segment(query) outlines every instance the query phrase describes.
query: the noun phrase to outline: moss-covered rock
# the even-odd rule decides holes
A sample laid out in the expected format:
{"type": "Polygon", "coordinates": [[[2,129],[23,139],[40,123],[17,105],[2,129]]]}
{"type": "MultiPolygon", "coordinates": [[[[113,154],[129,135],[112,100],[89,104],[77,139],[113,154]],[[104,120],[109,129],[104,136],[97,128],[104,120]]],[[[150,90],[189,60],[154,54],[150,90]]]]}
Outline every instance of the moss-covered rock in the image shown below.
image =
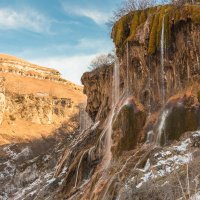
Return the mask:
{"type": "Polygon", "coordinates": [[[180,136],[184,133],[188,131],[194,131],[198,129],[199,124],[198,113],[195,109],[195,108],[176,107],[175,107],[174,107],[168,117],[166,121],[166,125],[165,132],[167,136],[168,140],[172,140],[179,139],[180,136]]]}
{"type": "Polygon", "coordinates": [[[192,23],[195,25],[200,24],[200,5],[193,5],[187,4],[180,8],[172,5],[168,5],[158,6],[144,10],[136,11],[131,12],[117,21],[113,28],[112,35],[113,40],[117,48],[123,48],[127,41],[134,41],[138,27],[143,25],[147,19],[150,21],[149,26],[150,34],[149,32],[148,54],[154,54],[160,47],[160,40],[163,18],[165,22],[164,24],[165,28],[165,44],[168,48],[170,46],[171,38],[171,34],[172,26],[180,21],[185,20],[191,19],[192,23]]]}
{"type": "Polygon", "coordinates": [[[168,141],[175,140],[179,139],[182,134],[188,131],[194,131],[198,129],[199,127],[200,113],[200,109],[198,103],[196,103],[193,97],[185,97],[181,99],[179,99],[172,103],[170,101],[167,109],[169,110],[169,114],[168,114],[165,122],[165,126],[163,131],[168,141]]]}
{"type": "Polygon", "coordinates": [[[123,105],[121,109],[115,118],[112,128],[113,128],[113,139],[114,143],[113,152],[114,155],[118,155],[122,153],[120,152],[127,151],[132,149],[136,146],[138,139],[139,133],[144,125],[146,120],[146,114],[142,108],[140,107],[132,100],[127,103],[123,105]]]}

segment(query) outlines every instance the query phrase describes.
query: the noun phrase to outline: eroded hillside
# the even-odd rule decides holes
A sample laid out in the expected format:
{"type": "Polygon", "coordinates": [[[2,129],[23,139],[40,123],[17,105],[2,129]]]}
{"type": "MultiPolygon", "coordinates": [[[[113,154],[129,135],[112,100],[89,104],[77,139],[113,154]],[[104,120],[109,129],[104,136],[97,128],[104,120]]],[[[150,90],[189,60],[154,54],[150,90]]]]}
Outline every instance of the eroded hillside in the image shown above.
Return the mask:
{"type": "Polygon", "coordinates": [[[50,135],[63,123],[69,122],[69,126],[73,129],[73,124],[70,125],[70,118],[79,113],[79,105],[85,101],[85,97],[82,93],[82,87],[74,84],[62,78],[59,72],[53,69],[42,67],[8,55],[0,54],[0,98],[1,105],[0,120],[1,125],[0,128],[0,144],[4,144],[12,142],[26,142],[24,141],[39,139],[50,135]]]}

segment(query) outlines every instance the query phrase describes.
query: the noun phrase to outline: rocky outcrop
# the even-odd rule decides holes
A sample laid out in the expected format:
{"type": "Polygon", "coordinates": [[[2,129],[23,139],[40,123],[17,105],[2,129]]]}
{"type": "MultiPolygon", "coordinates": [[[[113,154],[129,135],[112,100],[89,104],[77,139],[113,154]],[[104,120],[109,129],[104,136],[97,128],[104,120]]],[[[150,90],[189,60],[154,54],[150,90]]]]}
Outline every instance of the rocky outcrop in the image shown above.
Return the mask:
{"type": "MultiPolygon", "coordinates": [[[[180,138],[183,133],[190,131],[197,131],[200,126],[200,105],[197,100],[197,96],[185,94],[184,96],[175,98],[169,101],[166,105],[163,112],[167,112],[167,114],[165,120],[165,125],[163,126],[162,133],[163,138],[161,138],[163,145],[165,140],[170,141],[176,140],[180,138]]],[[[161,116],[158,118],[162,118],[161,116]]],[[[158,121],[159,125],[160,121],[158,121]]]]}
{"type": "Polygon", "coordinates": [[[32,122],[38,124],[52,124],[61,123],[65,119],[66,119],[70,112],[70,110],[75,109],[76,106],[73,101],[69,98],[60,98],[49,96],[44,93],[30,94],[20,94],[14,93],[8,92],[10,91],[5,92],[5,78],[1,78],[1,83],[0,81],[1,86],[0,101],[1,111],[0,118],[1,124],[3,120],[9,120],[14,122],[16,119],[20,119],[32,122]]]}
{"type": "Polygon", "coordinates": [[[107,66],[103,67],[104,68],[94,70],[92,73],[88,72],[84,73],[84,74],[81,79],[82,83],[84,86],[84,94],[86,94],[88,98],[87,99],[87,105],[86,110],[92,119],[95,121],[101,120],[106,118],[108,113],[111,109],[112,95],[112,71],[113,67],[105,67],[107,66]]]}
{"type": "Polygon", "coordinates": [[[114,117],[112,127],[113,132],[112,135],[112,139],[113,143],[112,146],[112,150],[113,156],[118,156],[124,151],[129,151],[134,149],[138,143],[139,135],[142,129],[145,124],[146,118],[147,117],[143,107],[137,103],[135,101],[133,97],[129,98],[124,102],[119,111],[114,117]]]}
{"type": "Polygon", "coordinates": [[[0,72],[11,73],[23,76],[32,77],[39,79],[48,79],[56,81],[62,81],[64,82],[65,80],[61,78],[59,71],[53,69],[47,68],[33,64],[30,63],[24,60],[17,58],[16,57],[3,54],[0,54],[0,72]]]}
{"type": "Polygon", "coordinates": [[[48,124],[59,123],[66,119],[70,111],[74,105],[71,99],[61,98],[63,99],[48,97],[40,97],[32,95],[30,95],[6,94],[5,98],[6,102],[5,108],[4,115],[8,116],[11,121],[15,121],[15,119],[21,119],[32,122],[32,123],[41,124],[48,124]]]}
{"type": "MultiPolygon", "coordinates": [[[[71,188],[68,192],[71,199],[93,199],[97,200],[126,199],[163,199],[163,193],[160,197],[156,192],[151,196],[146,190],[146,186],[154,191],[150,185],[154,182],[161,192],[166,182],[177,184],[172,175],[173,171],[181,173],[186,177],[185,165],[195,165],[194,163],[199,161],[199,157],[193,160],[192,155],[199,151],[197,141],[195,148],[192,144],[195,137],[199,138],[200,114],[199,93],[200,67],[199,63],[200,55],[200,44],[198,39],[200,35],[200,5],[185,5],[179,9],[175,6],[166,5],[147,9],[143,11],[134,11],[121,18],[113,27],[112,35],[120,65],[120,98],[113,109],[111,102],[112,86],[113,67],[104,67],[84,74],[82,78],[85,93],[88,97],[87,111],[94,121],[99,122],[99,127],[104,127],[96,143],[91,147],[84,148],[84,152],[92,152],[94,158],[100,151],[104,155],[97,166],[87,165],[84,160],[88,160],[87,153],[78,154],[79,162],[77,172],[77,178],[79,174],[79,166],[84,166],[81,170],[81,174],[92,171],[88,176],[81,180],[75,190],[71,188]],[[109,166],[106,165],[109,160],[109,166]]],[[[171,188],[174,196],[169,199],[176,199],[182,197],[171,188]]],[[[73,172],[69,169],[68,174],[73,172]]],[[[189,173],[192,173],[192,166],[189,173]]],[[[89,130],[94,131],[94,127],[89,130]]]]}
{"type": "Polygon", "coordinates": [[[0,199],[28,199],[32,199],[36,198],[45,199],[52,187],[58,190],[59,186],[58,182],[54,183],[54,175],[59,159],[74,139],[75,141],[81,128],[87,128],[88,125],[84,116],[80,116],[84,124],[79,127],[79,120],[80,106],[84,105],[85,98],[82,92],[82,87],[62,79],[59,72],[55,70],[41,67],[11,56],[0,55],[0,175],[0,199]],[[35,192],[41,187],[41,192],[35,192]]]}
{"type": "Polygon", "coordinates": [[[0,127],[0,145],[9,143],[22,142],[44,138],[53,133],[53,131],[66,121],[70,121],[73,116],[76,116],[78,121],[79,109],[79,105],[85,101],[85,97],[82,93],[82,87],[63,80],[64,81],[59,80],[61,77],[59,72],[55,70],[42,67],[32,64],[20,59],[10,56],[1,54],[0,57],[0,127]],[[41,76],[39,77],[30,75],[33,71],[41,76]],[[55,76],[57,79],[46,79],[47,75],[49,77],[55,76]]]}
{"type": "Polygon", "coordinates": [[[121,68],[120,72],[122,77],[121,81],[124,82],[124,86],[129,85],[129,93],[132,94],[145,106],[146,110],[151,109],[151,113],[161,108],[164,102],[171,96],[187,87],[193,82],[199,82],[199,65],[200,45],[198,39],[200,35],[199,21],[196,19],[199,17],[197,13],[200,6],[185,6],[182,10],[186,9],[185,13],[171,6],[164,6],[162,7],[157,7],[139,12],[134,12],[129,14],[117,22],[113,29],[112,37],[116,45],[121,68]],[[138,21],[137,27],[133,33],[134,16],[136,15],[140,18],[144,17],[143,22],[138,21]],[[162,27],[164,30],[163,47],[161,46],[161,35],[162,27]],[[161,59],[161,49],[164,48],[163,59],[161,59]],[[120,32],[120,26],[122,22],[124,30],[120,32]],[[117,38],[121,41],[119,47],[117,38]],[[151,105],[149,109],[149,101],[151,105]]]}

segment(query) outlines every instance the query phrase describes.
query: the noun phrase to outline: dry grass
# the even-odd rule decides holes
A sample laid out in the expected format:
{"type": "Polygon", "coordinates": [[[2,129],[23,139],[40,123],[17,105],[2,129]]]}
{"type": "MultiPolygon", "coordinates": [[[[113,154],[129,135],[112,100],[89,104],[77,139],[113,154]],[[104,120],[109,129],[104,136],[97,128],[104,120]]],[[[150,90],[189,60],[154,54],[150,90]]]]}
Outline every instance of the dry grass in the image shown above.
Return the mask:
{"type": "Polygon", "coordinates": [[[144,186],[137,190],[132,190],[129,195],[135,197],[133,198],[126,198],[129,199],[142,200],[146,199],[151,200],[189,200],[196,192],[200,190],[200,173],[199,169],[200,163],[200,156],[196,157],[188,166],[187,164],[180,169],[179,170],[175,170],[172,174],[159,180],[154,180],[147,182],[144,186]]]}
{"type": "Polygon", "coordinates": [[[28,77],[24,77],[17,75],[12,74],[10,73],[6,73],[0,72],[0,77],[5,77],[5,84],[6,90],[12,93],[25,94],[29,94],[46,93],[50,95],[50,96],[54,96],[60,98],[68,98],[72,99],[72,101],[76,103],[80,103],[86,100],[85,94],[84,96],[82,92],[82,87],[74,84],[70,84],[70,83],[66,85],[52,81],[48,80],[41,80],[33,78],[28,77]]]}

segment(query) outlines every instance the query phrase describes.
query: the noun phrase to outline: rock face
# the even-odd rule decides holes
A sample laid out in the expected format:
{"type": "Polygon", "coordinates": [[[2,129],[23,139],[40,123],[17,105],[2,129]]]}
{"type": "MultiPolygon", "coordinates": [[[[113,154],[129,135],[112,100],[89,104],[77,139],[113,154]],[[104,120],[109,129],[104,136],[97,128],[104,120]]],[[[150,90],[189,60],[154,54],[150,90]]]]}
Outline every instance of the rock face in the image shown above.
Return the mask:
{"type": "Polygon", "coordinates": [[[84,86],[84,92],[87,96],[88,97],[86,110],[89,114],[91,118],[95,121],[101,120],[106,118],[108,113],[111,109],[112,95],[112,67],[108,68],[109,67],[104,67],[101,69],[97,69],[93,71],[93,73],[86,72],[82,77],[82,83],[84,86]]]}
{"type": "Polygon", "coordinates": [[[60,123],[65,118],[68,116],[70,108],[72,108],[73,104],[72,100],[70,99],[63,98],[59,99],[59,98],[44,97],[40,97],[32,95],[23,95],[11,94],[7,94],[6,98],[5,96],[6,101],[5,110],[5,115],[9,116],[10,119],[14,121],[16,119],[23,119],[30,122],[38,124],[47,124],[60,123]]]}
{"type": "Polygon", "coordinates": [[[112,152],[114,156],[115,154],[119,156],[123,151],[128,151],[134,149],[137,144],[139,138],[139,134],[145,124],[146,118],[146,113],[144,112],[144,108],[140,105],[136,105],[134,98],[128,98],[123,104],[123,105],[119,111],[114,118],[112,126],[113,134],[113,141],[112,152]]]}
{"type": "Polygon", "coordinates": [[[67,82],[67,81],[61,78],[59,71],[53,69],[47,68],[33,64],[30,63],[24,60],[17,58],[13,56],[2,54],[0,54],[0,71],[2,72],[16,74],[21,76],[25,76],[32,77],[38,79],[47,79],[55,81],[60,81],[67,82]]]}
{"type": "Polygon", "coordinates": [[[169,115],[166,119],[165,132],[169,140],[172,140],[177,139],[184,133],[188,131],[193,131],[198,130],[200,122],[200,107],[198,102],[196,101],[195,103],[195,99],[194,96],[188,96],[190,97],[185,96],[184,98],[178,99],[175,105],[171,106],[169,115]]]}
{"type": "Polygon", "coordinates": [[[0,57],[0,111],[0,144],[31,140],[45,137],[56,129],[64,122],[68,121],[73,116],[79,114],[79,105],[85,101],[85,97],[82,93],[82,88],[79,86],[62,79],[60,73],[56,70],[43,67],[32,64],[20,59],[10,56],[1,54],[0,57]]]}
{"type": "MultiPolygon", "coordinates": [[[[143,11],[132,12],[123,17],[114,25],[112,34],[120,64],[120,99],[112,108],[113,66],[101,68],[84,74],[82,80],[84,87],[84,93],[88,96],[87,111],[95,123],[93,127],[87,129],[80,139],[73,144],[73,150],[66,151],[60,162],[61,169],[67,168],[67,174],[59,193],[54,196],[63,200],[63,196],[67,195],[67,199],[121,200],[128,199],[161,199],[165,198],[172,199],[177,199],[183,196],[180,189],[178,192],[173,188],[180,184],[172,173],[181,173],[184,180],[187,174],[185,165],[189,165],[188,169],[191,176],[197,175],[199,158],[198,140],[193,146],[194,137],[199,138],[200,114],[199,94],[200,68],[199,62],[200,56],[200,14],[200,5],[185,5],[179,9],[171,4],[147,9],[143,11]],[[74,151],[74,162],[69,164],[74,151]],[[167,187],[170,193],[163,192],[167,187]],[[82,150],[78,147],[84,143],[82,150]],[[159,188],[158,192],[152,188],[159,188]]],[[[185,182],[181,180],[181,185],[185,182]]]]}
{"type": "Polygon", "coordinates": [[[177,11],[173,6],[168,6],[157,7],[141,11],[137,11],[129,14],[118,21],[113,28],[112,36],[117,48],[118,56],[120,61],[122,81],[121,85],[124,85],[123,89],[128,86],[129,93],[134,95],[135,98],[145,106],[146,110],[150,109],[151,113],[161,108],[163,103],[167,101],[169,97],[183,90],[191,84],[191,82],[199,82],[199,56],[200,48],[199,39],[200,35],[198,6],[184,6],[181,11],[177,11]],[[162,28],[165,35],[162,38],[162,28]],[[160,40],[163,39],[163,47],[160,40]],[[136,23],[135,28],[133,27],[133,23],[136,23]],[[152,106],[149,108],[149,103],[152,106]],[[163,59],[162,56],[162,50],[163,52],[163,59]]]}

